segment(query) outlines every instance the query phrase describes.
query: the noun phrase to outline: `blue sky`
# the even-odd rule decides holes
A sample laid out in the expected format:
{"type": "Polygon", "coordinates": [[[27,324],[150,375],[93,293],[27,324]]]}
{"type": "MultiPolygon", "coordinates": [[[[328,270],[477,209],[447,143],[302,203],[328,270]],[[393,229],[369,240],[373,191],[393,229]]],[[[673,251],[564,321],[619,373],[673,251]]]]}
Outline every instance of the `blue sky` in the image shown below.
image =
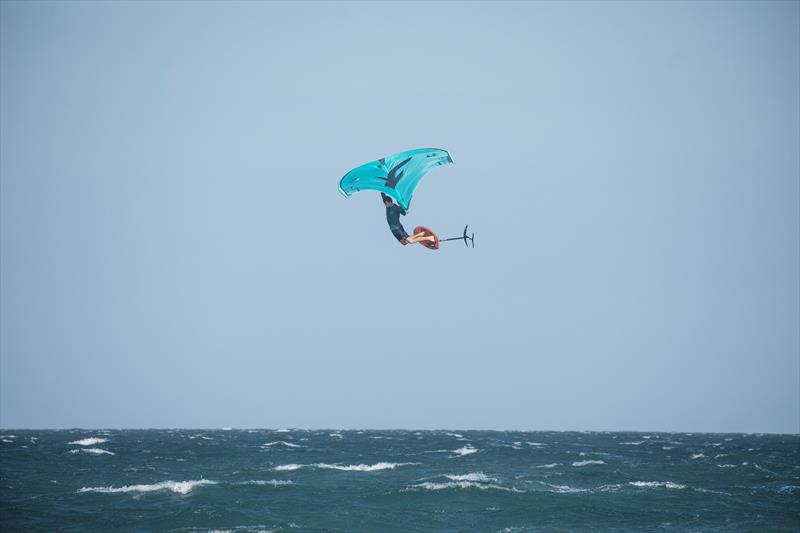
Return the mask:
{"type": "Polygon", "coordinates": [[[797,2],[377,3],[2,2],[0,14],[0,427],[216,427],[441,428],[800,432],[800,6],[797,2]],[[405,226],[426,225],[444,236],[458,235],[467,222],[477,235],[475,250],[450,242],[438,252],[398,245],[388,230],[378,194],[363,192],[345,200],[337,191],[338,180],[349,168],[416,146],[449,149],[456,163],[432,171],[418,187],[405,226]]]}

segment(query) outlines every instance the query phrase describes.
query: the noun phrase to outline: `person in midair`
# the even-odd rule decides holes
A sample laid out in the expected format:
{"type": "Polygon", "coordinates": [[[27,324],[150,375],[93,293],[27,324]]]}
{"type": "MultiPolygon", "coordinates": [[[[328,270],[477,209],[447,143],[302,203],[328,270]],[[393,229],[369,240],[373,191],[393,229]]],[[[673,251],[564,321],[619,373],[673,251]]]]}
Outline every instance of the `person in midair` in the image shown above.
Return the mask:
{"type": "Polygon", "coordinates": [[[411,236],[406,232],[403,226],[400,222],[400,216],[406,214],[403,208],[395,203],[391,197],[381,192],[382,202],[386,208],[386,215],[390,230],[400,243],[404,245],[411,244],[423,241],[428,241],[435,242],[435,237],[421,232],[411,236]]]}

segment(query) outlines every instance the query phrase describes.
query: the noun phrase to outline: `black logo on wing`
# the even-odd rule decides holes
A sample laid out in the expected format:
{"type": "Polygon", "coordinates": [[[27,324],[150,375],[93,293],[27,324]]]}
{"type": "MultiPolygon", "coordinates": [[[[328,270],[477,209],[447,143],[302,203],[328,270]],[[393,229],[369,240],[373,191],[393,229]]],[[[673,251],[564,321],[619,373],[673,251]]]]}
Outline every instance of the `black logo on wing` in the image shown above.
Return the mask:
{"type": "Polygon", "coordinates": [[[393,189],[396,188],[397,184],[404,175],[404,170],[401,169],[413,158],[409,157],[392,168],[389,172],[387,178],[379,178],[385,180],[386,186],[393,189]]]}

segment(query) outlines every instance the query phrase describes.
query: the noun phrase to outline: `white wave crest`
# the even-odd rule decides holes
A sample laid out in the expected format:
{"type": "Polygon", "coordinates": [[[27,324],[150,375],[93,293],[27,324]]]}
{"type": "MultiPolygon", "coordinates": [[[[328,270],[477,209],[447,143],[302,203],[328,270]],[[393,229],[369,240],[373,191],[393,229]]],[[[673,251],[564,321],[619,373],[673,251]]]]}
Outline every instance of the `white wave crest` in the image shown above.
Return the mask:
{"type": "Polygon", "coordinates": [[[344,471],[354,471],[369,472],[394,469],[400,466],[408,465],[413,463],[398,463],[381,462],[371,465],[362,464],[352,465],[341,465],[322,463],[318,463],[314,465],[319,468],[326,469],[332,469],[344,471]]]}
{"type": "Polygon", "coordinates": [[[88,448],[82,450],[83,452],[92,454],[97,455],[115,455],[114,452],[110,452],[110,451],[99,448],[88,448]]]}
{"type": "Polygon", "coordinates": [[[0,439],[0,441],[4,442],[5,443],[13,443],[15,442],[11,439],[7,439],[3,438],[4,439],[0,439]]]}
{"type": "Polygon", "coordinates": [[[732,464],[718,464],[717,466],[720,468],[734,468],[738,465],[732,464]]]}
{"type": "Polygon", "coordinates": [[[474,473],[470,473],[462,475],[445,475],[445,477],[452,481],[463,481],[484,483],[499,482],[496,478],[491,477],[481,472],[474,473]]]}
{"type": "Polygon", "coordinates": [[[105,438],[101,438],[95,437],[93,438],[87,438],[75,441],[69,442],[68,444],[84,446],[92,446],[104,443],[109,440],[105,438]]]}
{"type": "Polygon", "coordinates": [[[599,460],[584,460],[582,461],[577,461],[572,463],[572,466],[576,467],[580,467],[590,465],[595,465],[606,464],[605,461],[599,460]]]}
{"type": "Polygon", "coordinates": [[[769,469],[762,467],[754,462],[754,467],[759,470],[770,474],[777,477],[781,477],[781,475],[769,469]]]}
{"type": "Polygon", "coordinates": [[[208,480],[202,479],[201,480],[181,481],[168,481],[152,484],[145,484],[116,487],[111,486],[107,487],[83,487],[76,492],[81,493],[88,492],[107,493],[127,493],[134,492],[141,493],[168,490],[181,494],[187,494],[193,490],[197,486],[217,484],[216,482],[208,480]]]}
{"type": "Polygon", "coordinates": [[[561,494],[586,492],[590,489],[577,488],[566,485],[558,485],[546,483],[542,483],[542,484],[553,489],[548,492],[563,493],[561,494]]]}
{"type": "Polygon", "coordinates": [[[459,456],[463,456],[475,453],[479,450],[469,445],[466,446],[461,448],[453,451],[453,453],[454,453],[459,456]]]}
{"type": "Polygon", "coordinates": [[[274,470],[279,471],[292,471],[297,470],[304,467],[309,465],[291,464],[284,464],[286,465],[281,465],[274,467],[274,470]]]}
{"type": "Polygon", "coordinates": [[[535,466],[535,468],[554,468],[561,465],[561,463],[552,463],[548,464],[535,466]]]}
{"type": "Polygon", "coordinates": [[[269,485],[277,487],[282,486],[292,485],[294,483],[290,480],[249,480],[240,484],[247,485],[255,485],[262,486],[269,485]]]}
{"type": "Polygon", "coordinates": [[[530,445],[528,446],[541,447],[546,446],[546,444],[545,443],[535,442],[526,441],[526,444],[530,445]]]}
{"type": "Polygon", "coordinates": [[[343,438],[343,435],[339,433],[330,433],[329,435],[330,437],[339,438],[343,438]]]}
{"type": "Polygon", "coordinates": [[[439,483],[429,482],[413,485],[406,490],[417,490],[421,489],[426,490],[466,489],[494,490],[521,493],[526,491],[511,487],[505,487],[495,484],[480,483],[467,481],[454,481],[439,483]]]}
{"type": "Polygon", "coordinates": [[[292,471],[304,468],[330,469],[344,471],[351,471],[370,472],[394,469],[401,466],[410,465],[416,463],[398,463],[381,462],[371,465],[364,464],[344,465],[324,463],[304,464],[289,464],[276,466],[273,470],[280,471],[292,471]]]}
{"type": "Polygon", "coordinates": [[[642,444],[646,441],[633,441],[629,442],[622,442],[619,444],[624,445],[632,445],[637,446],[642,444]]]}
{"type": "Polygon", "coordinates": [[[635,486],[641,488],[657,488],[680,489],[685,489],[687,486],[683,485],[667,481],[668,482],[661,482],[651,481],[647,482],[643,481],[635,481],[633,482],[629,482],[629,485],[635,486]]]}
{"type": "Polygon", "coordinates": [[[262,444],[262,448],[266,447],[270,447],[280,445],[287,447],[294,448],[299,448],[303,446],[296,444],[284,441],[273,441],[275,442],[270,442],[263,445],[262,444]]]}
{"type": "Polygon", "coordinates": [[[705,455],[702,453],[695,453],[697,454],[692,454],[690,458],[693,460],[703,458],[705,458],[705,455]]]}

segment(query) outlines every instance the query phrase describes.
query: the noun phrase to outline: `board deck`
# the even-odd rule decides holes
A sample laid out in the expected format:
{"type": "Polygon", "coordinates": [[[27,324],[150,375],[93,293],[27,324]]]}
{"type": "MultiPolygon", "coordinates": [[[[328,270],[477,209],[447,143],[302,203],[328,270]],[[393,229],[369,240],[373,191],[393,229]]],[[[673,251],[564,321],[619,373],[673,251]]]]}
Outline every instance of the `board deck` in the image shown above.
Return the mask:
{"type": "Polygon", "coordinates": [[[421,233],[425,235],[432,235],[436,239],[432,242],[428,241],[421,241],[418,243],[429,249],[434,250],[439,249],[440,242],[438,237],[433,231],[428,228],[424,226],[417,226],[414,230],[414,235],[421,233]]]}

